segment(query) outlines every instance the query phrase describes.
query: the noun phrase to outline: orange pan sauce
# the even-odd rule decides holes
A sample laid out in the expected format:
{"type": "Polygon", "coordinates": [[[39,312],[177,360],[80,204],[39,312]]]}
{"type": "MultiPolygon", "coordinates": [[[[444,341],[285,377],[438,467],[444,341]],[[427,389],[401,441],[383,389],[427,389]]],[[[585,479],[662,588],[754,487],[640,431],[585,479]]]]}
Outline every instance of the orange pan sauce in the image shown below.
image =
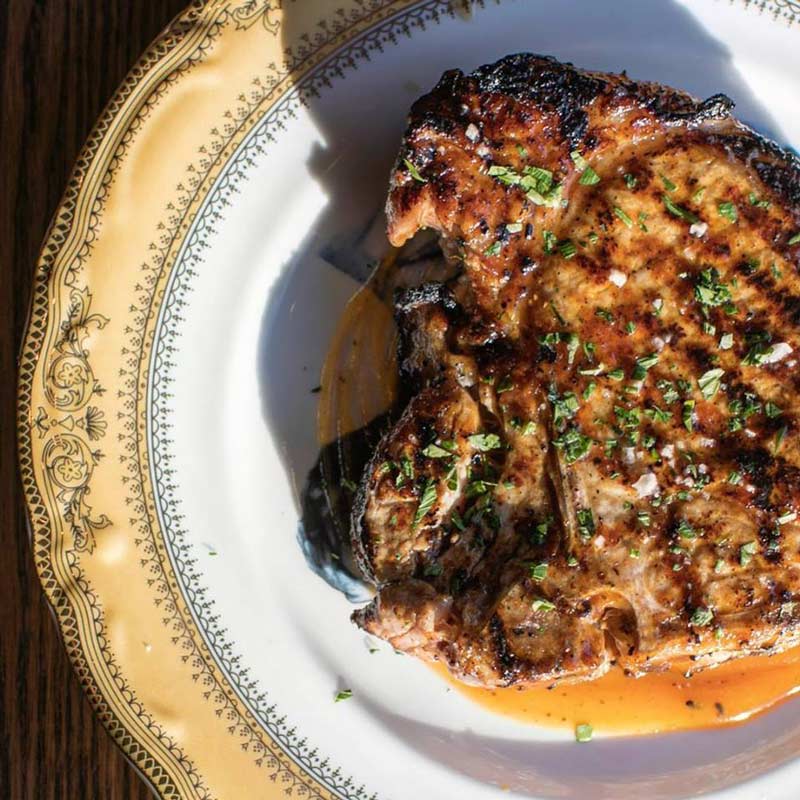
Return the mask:
{"type": "Polygon", "coordinates": [[[590,723],[597,732],[642,734],[710,727],[741,723],[769,709],[797,692],[800,687],[800,648],[794,648],[782,654],[741,658],[687,678],[677,669],[633,678],[625,676],[620,668],[614,668],[597,680],[549,689],[545,686],[522,689],[509,688],[493,690],[470,687],[453,679],[442,665],[434,668],[459,692],[488,710],[531,724],[572,728],[577,724],[590,723]]]}

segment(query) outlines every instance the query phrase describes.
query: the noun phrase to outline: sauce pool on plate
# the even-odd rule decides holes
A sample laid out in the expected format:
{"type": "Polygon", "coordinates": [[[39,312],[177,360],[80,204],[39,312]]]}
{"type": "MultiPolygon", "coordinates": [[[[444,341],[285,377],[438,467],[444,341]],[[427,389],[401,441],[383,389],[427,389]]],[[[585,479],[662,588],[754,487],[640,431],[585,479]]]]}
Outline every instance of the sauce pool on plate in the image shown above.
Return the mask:
{"type": "Polygon", "coordinates": [[[444,666],[438,665],[435,670],[463,695],[490,711],[535,725],[572,728],[582,722],[590,722],[595,730],[610,733],[644,734],[720,726],[743,722],[787,699],[800,689],[800,647],[776,655],[744,657],[686,678],[678,669],[649,674],[639,678],[627,677],[619,668],[613,668],[601,678],[583,683],[558,685],[550,689],[546,687],[491,689],[471,687],[454,679],[444,666]]]}

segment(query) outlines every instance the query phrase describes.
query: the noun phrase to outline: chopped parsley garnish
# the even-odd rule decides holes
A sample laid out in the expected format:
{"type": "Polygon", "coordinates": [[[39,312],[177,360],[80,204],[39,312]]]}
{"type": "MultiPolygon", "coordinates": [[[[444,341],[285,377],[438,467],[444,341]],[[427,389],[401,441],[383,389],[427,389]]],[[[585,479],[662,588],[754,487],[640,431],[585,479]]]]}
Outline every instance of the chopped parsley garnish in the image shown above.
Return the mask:
{"type": "Polygon", "coordinates": [[[595,524],[592,512],[590,509],[579,509],[577,513],[578,531],[580,536],[583,541],[588,541],[595,534],[595,524]]]}
{"type": "Polygon", "coordinates": [[[512,380],[509,376],[505,376],[497,385],[495,389],[497,394],[501,394],[509,391],[514,388],[514,384],[512,380]]]}
{"type": "Polygon", "coordinates": [[[437,499],[437,486],[434,480],[429,478],[426,482],[412,524],[412,529],[417,527],[422,520],[429,512],[435,504],[437,499]]]}
{"type": "Polygon", "coordinates": [[[408,159],[404,157],[403,161],[409,173],[414,180],[420,183],[427,183],[426,179],[422,177],[419,171],[415,165],[408,159]]]}
{"type": "Polygon", "coordinates": [[[583,400],[588,400],[596,389],[596,384],[594,381],[590,381],[587,385],[582,393],[583,400]]]}
{"type": "Polygon", "coordinates": [[[415,474],[413,464],[409,458],[405,456],[400,458],[399,468],[399,472],[395,482],[398,488],[403,486],[407,480],[414,480],[415,474]]]}
{"type": "Polygon", "coordinates": [[[584,170],[588,164],[586,160],[578,150],[574,150],[570,153],[570,157],[573,162],[578,170],[584,170]]]}
{"type": "Polygon", "coordinates": [[[668,423],[672,417],[672,412],[667,410],[663,410],[656,405],[653,405],[652,407],[645,409],[644,414],[653,420],[664,423],[668,423]]]}
{"type": "Polygon", "coordinates": [[[334,698],[334,702],[340,702],[349,699],[354,695],[351,689],[344,689],[337,692],[334,698]]]}
{"type": "Polygon", "coordinates": [[[731,432],[741,430],[744,426],[744,422],[751,416],[762,411],[762,406],[757,396],[749,392],[745,392],[741,397],[730,401],[728,408],[733,416],[729,420],[728,427],[731,432]]]}
{"type": "Polygon", "coordinates": [[[695,286],[695,297],[702,305],[714,307],[726,304],[732,300],[730,291],[726,285],[719,282],[719,272],[714,268],[709,268],[701,271],[698,276],[695,286]]]}
{"type": "Polygon", "coordinates": [[[771,207],[771,201],[763,199],[759,199],[756,193],[750,192],[748,196],[748,200],[751,206],[767,209],[771,207]]]}
{"type": "Polygon", "coordinates": [[[509,426],[514,429],[519,431],[524,436],[532,434],[536,429],[536,424],[533,420],[524,421],[518,417],[512,417],[509,421],[509,426]]]}
{"type": "Polygon", "coordinates": [[[723,350],[727,350],[732,348],[733,344],[734,338],[732,333],[725,333],[720,337],[719,344],[719,348],[723,350]]]}
{"type": "Polygon", "coordinates": [[[422,452],[427,458],[448,458],[452,456],[455,451],[455,443],[448,441],[442,441],[438,443],[434,442],[425,447],[422,452]]]}
{"type": "Polygon", "coordinates": [[[746,391],[741,397],[735,399],[729,403],[729,410],[734,414],[741,417],[746,420],[751,416],[761,411],[762,406],[756,395],[746,391]]]}
{"type": "Polygon", "coordinates": [[[547,516],[543,522],[536,524],[533,537],[535,542],[539,544],[544,542],[548,533],[549,527],[553,520],[553,516],[547,516]]]}
{"type": "Polygon", "coordinates": [[[690,620],[690,624],[696,627],[703,627],[709,625],[713,619],[713,613],[710,609],[703,607],[699,607],[694,610],[690,620]]]}
{"type": "Polygon", "coordinates": [[[591,167],[583,156],[577,151],[573,151],[570,155],[577,169],[582,170],[582,173],[579,179],[579,184],[584,185],[594,185],[600,182],[600,177],[591,167]]]}
{"type": "Polygon", "coordinates": [[[757,544],[755,541],[751,541],[742,545],[739,551],[739,562],[741,566],[747,566],[750,562],[757,551],[757,544]]]}
{"type": "Polygon", "coordinates": [[[724,369],[716,368],[707,371],[698,379],[698,383],[702,396],[707,400],[713,399],[720,387],[721,379],[724,375],[724,369]]]}
{"type": "Polygon", "coordinates": [[[555,610],[555,605],[550,601],[546,599],[542,598],[533,599],[532,606],[533,611],[542,611],[547,612],[555,610]]]}
{"type": "Polygon", "coordinates": [[[610,324],[614,324],[614,317],[612,313],[606,309],[602,308],[595,308],[595,315],[610,324]]]}
{"type": "Polygon", "coordinates": [[[646,376],[647,371],[649,370],[658,363],[658,353],[651,353],[636,360],[633,375],[633,380],[643,380],[646,376]]]}
{"type": "Polygon", "coordinates": [[[627,187],[630,189],[634,189],[638,183],[637,178],[633,174],[629,173],[625,173],[623,177],[627,187]]]}
{"type": "Polygon", "coordinates": [[[625,329],[626,333],[630,335],[634,333],[636,329],[636,324],[632,321],[628,321],[625,326],[625,329]]]}
{"type": "Polygon", "coordinates": [[[571,259],[577,254],[577,246],[570,240],[565,240],[558,243],[557,247],[561,256],[566,259],[571,259]]]}
{"type": "Polygon", "coordinates": [[[719,202],[717,208],[720,215],[726,218],[732,223],[736,223],[738,219],[738,212],[734,203],[729,201],[722,201],[724,202],[719,202]]]}
{"type": "Polygon", "coordinates": [[[619,406],[614,406],[614,412],[621,425],[624,429],[636,428],[640,423],[640,413],[638,408],[627,409],[619,406]]]}
{"type": "Polygon", "coordinates": [[[568,392],[561,396],[551,391],[548,396],[553,408],[553,422],[556,427],[560,427],[562,423],[573,417],[577,412],[579,408],[579,403],[576,396],[573,392],[568,392]]]}
{"type": "Polygon", "coordinates": [[[472,447],[481,452],[487,452],[492,450],[499,449],[502,445],[500,438],[497,434],[492,433],[482,434],[473,434],[468,437],[468,441],[472,447]]]}
{"type": "Polygon", "coordinates": [[[506,185],[517,186],[525,192],[527,198],[535,204],[550,207],[557,207],[561,201],[562,184],[554,183],[552,172],[541,167],[533,166],[524,166],[521,173],[508,166],[493,165],[488,169],[488,174],[506,185]]]}
{"type": "Polygon", "coordinates": [[[695,406],[695,400],[687,400],[683,402],[682,415],[682,420],[685,427],[689,432],[693,432],[693,413],[695,406]]]}
{"type": "Polygon", "coordinates": [[[665,403],[669,404],[679,400],[679,394],[672,382],[664,379],[662,379],[657,382],[656,387],[661,391],[665,403]]]}
{"type": "Polygon", "coordinates": [[[619,219],[629,228],[633,226],[633,221],[630,217],[624,210],[617,206],[613,206],[613,212],[618,219],[619,219]]]}
{"type": "Polygon", "coordinates": [[[565,460],[569,464],[574,463],[587,455],[592,445],[592,439],[582,433],[578,429],[573,427],[564,432],[561,436],[553,440],[553,445],[564,453],[565,460]]]}
{"type": "Polygon", "coordinates": [[[576,742],[582,743],[586,743],[591,741],[593,734],[593,729],[591,725],[582,723],[575,726],[575,736],[576,742]]]}
{"type": "Polygon", "coordinates": [[[500,241],[496,241],[484,250],[484,255],[491,257],[498,255],[502,249],[502,244],[500,241]]]}
{"type": "Polygon", "coordinates": [[[466,526],[465,522],[457,510],[453,510],[451,514],[451,521],[454,526],[460,531],[464,531],[466,526]]]}
{"type": "Polygon", "coordinates": [[[696,223],[700,222],[700,218],[697,215],[681,206],[674,203],[667,194],[662,195],[662,200],[668,212],[672,215],[691,223],[696,223]]]}
{"type": "Polygon", "coordinates": [[[541,581],[546,578],[548,570],[548,566],[546,563],[530,564],[530,577],[536,581],[541,581]]]}
{"type": "Polygon", "coordinates": [[[670,192],[675,190],[677,188],[675,184],[668,178],[664,175],[660,173],[659,176],[661,179],[665,189],[670,192]]]}
{"type": "MultiPolygon", "coordinates": [[[[570,333],[566,335],[567,353],[567,358],[569,366],[573,364],[574,358],[580,345],[580,340],[576,333],[570,333]]],[[[561,339],[564,340],[563,334],[561,339]]]]}
{"type": "Polygon", "coordinates": [[[778,431],[776,435],[774,444],[773,449],[773,454],[777,454],[780,449],[787,432],[787,428],[784,424],[778,431]]]}
{"type": "Polygon", "coordinates": [[[468,497],[475,497],[484,495],[489,492],[491,487],[496,485],[495,483],[479,479],[468,482],[466,489],[466,493],[468,497]]]}
{"type": "Polygon", "coordinates": [[[683,519],[679,523],[676,530],[678,534],[682,539],[691,540],[695,539],[697,536],[697,532],[687,520],[683,519]]]}
{"type": "Polygon", "coordinates": [[[773,350],[772,345],[767,341],[756,341],[750,348],[742,360],[742,364],[750,366],[759,366],[763,364],[771,354],[773,350]]]}
{"type": "Polygon", "coordinates": [[[549,332],[539,337],[538,340],[540,344],[551,349],[562,340],[562,334],[558,332],[549,332]]]}
{"type": "Polygon", "coordinates": [[[629,557],[634,559],[638,559],[640,556],[640,549],[631,547],[629,550],[629,557]]]}

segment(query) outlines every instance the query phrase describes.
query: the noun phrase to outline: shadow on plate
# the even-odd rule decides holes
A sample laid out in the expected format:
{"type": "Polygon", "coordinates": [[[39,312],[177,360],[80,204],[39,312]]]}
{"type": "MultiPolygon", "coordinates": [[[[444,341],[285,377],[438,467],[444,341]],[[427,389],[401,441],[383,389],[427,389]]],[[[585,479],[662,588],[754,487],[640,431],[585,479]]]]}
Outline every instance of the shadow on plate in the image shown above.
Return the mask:
{"type": "MultiPolygon", "coordinates": [[[[643,737],[619,737],[593,740],[590,745],[497,738],[466,731],[455,731],[409,719],[387,709],[369,697],[359,696],[358,700],[377,719],[420,755],[481,782],[523,795],[571,800],[676,800],[720,790],[779,765],[796,756],[800,743],[800,735],[796,723],[800,700],[795,699],[747,724],[726,729],[724,736],[703,731],[643,737]]],[[[762,792],[742,786],[741,798],[769,797],[762,792]]]]}

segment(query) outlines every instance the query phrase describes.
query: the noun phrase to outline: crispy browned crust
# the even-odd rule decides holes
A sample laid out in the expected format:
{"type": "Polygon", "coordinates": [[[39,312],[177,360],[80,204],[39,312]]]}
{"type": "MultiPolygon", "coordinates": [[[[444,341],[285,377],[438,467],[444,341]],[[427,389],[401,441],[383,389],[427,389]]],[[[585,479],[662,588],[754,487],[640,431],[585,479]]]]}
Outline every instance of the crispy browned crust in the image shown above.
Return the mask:
{"type": "Polygon", "coordinates": [[[585,72],[552,59],[520,53],[466,75],[453,70],[413,106],[390,189],[387,210],[390,241],[399,246],[423,226],[439,230],[445,255],[459,265],[458,276],[445,285],[419,288],[398,299],[403,381],[414,398],[367,468],[354,517],[354,545],[379,596],[354,619],[369,631],[422,658],[443,660],[462,679],[493,686],[593,677],[615,662],[635,673],[688,659],[695,669],[748,653],[774,651],[796,643],[800,610],[800,451],[797,432],[800,329],[800,171],[798,160],[731,117],[731,100],[720,95],[701,101],[673,89],[616,75],[585,72]],[[561,192],[533,191],[518,179],[533,168],[548,170],[561,192]]]}

